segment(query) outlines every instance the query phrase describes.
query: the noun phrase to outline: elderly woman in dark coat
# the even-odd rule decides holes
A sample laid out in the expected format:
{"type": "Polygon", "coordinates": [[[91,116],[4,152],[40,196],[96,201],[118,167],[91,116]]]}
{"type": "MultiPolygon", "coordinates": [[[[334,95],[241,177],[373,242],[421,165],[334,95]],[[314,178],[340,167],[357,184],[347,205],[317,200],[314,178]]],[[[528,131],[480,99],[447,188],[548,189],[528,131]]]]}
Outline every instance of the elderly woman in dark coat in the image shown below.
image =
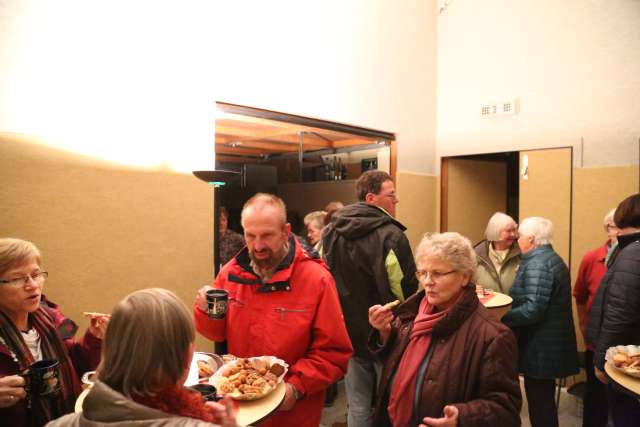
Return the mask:
{"type": "Polygon", "coordinates": [[[519,371],[524,374],[525,390],[528,403],[530,420],[533,427],[549,427],[558,426],[557,410],[554,399],[555,379],[578,374],[576,339],[572,313],[571,287],[568,269],[564,262],[551,246],[553,226],[550,220],[539,217],[531,217],[524,220],[520,226],[518,244],[523,255],[514,283],[509,293],[513,300],[512,308],[501,320],[515,330],[518,339],[519,349],[519,371]]]}
{"type": "Polygon", "coordinates": [[[417,276],[423,289],[392,311],[388,306],[375,305],[369,309],[369,320],[374,329],[369,341],[369,347],[385,364],[382,372],[373,424],[377,427],[436,426],[519,426],[521,399],[516,369],[517,351],[515,339],[511,331],[499,322],[493,320],[476,296],[474,284],[470,282],[476,266],[476,259],[470,241],[457,233],[427,234],[418,246],[416,253],[417,276]]]}
{"type": "MultiPolygon", "coordinates": [[[[592,307],[587,330],[587,341],[595,343],[594,364],[596,375],[602,382],[609,383],[604,374],[605,354],[608,348],[617,345],[640,345],[640,194],[635,194],[622,201],[617,208],[614,215],[614,222],[619,228],[618,245],[608,262],[608,270],[602,281],[592,307]]],[[[640,418],[640,404],[638,400],[621,393],[610,384],[608,390],[608,401],[615,426],[637,426],[640,418]]]]}

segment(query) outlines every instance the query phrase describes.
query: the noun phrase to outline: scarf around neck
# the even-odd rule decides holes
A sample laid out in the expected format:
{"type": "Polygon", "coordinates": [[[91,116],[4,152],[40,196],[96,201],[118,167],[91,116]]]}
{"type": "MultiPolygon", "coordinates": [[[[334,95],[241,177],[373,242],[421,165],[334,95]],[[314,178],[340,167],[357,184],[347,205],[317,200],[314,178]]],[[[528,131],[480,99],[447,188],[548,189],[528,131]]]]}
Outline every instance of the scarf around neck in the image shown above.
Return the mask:
{"type": "Polygon", "coordinates": [[[404,427],[409,425],[413,414],[413,400],[416,383],[416,376],[421,363],[426,355],[432,340],[432,332],[436,324],[447,315],[449,309],[433,314],[435,307],[429,304],[426,295],[420,303],[418,313],[415,319],[409,341],[400,361],[392,387],[388,407],[387,406],[389,417],[394,427],[404,427]]]}
{"type": "MultiPolygon", "coordinates": [[[[43,359],[58,360],[60,369],[60,394],[54,398],[39,398],[35,396],[28,396],[30,409],[28,409],[31,426],[42,426],[48,422],[65,414],[73,412],[76,397],[80,394],[80,384],[65,345],[57,330],[54,320],[41,305],[35,312],[29,314],[29,319],[32,326],[37,332],[39,336],[43,359]]],[[[0,337],[9,351],[14,354],[20,373],[28,368],[35,360],[23,338],[21,333],[7,315],[0,310],[0,337]]]]}

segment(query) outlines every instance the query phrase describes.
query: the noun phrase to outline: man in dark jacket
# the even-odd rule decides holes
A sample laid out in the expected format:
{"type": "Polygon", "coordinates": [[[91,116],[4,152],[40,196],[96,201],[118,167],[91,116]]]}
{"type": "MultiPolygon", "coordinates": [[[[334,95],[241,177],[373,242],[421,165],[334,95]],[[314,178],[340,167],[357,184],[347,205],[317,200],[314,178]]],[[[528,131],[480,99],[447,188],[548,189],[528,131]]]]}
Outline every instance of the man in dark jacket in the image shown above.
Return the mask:
{"type": "Polygon", "coordinates": [[[354,356],[350,361],[345,379],[348,405],[348,426],[353,427],[371,427],[372,400],[376,384],[376,374],[380,369],[367,349],[367,339],[371,329],[368,320],[368,308],[376,304],[382,304],[396,300],[402,301],[417,291],[416,269],[410,245],[404,233],[406,228],[394,218],[395,206],[398,202],[392,178],[388,173],[380,171],[367,171],[357,181],[356,190],[359,203],[347,206],[337,212],[325,231],[322,240],[323,254],[336,282],[348,332],[354,348],[354,356]]]}

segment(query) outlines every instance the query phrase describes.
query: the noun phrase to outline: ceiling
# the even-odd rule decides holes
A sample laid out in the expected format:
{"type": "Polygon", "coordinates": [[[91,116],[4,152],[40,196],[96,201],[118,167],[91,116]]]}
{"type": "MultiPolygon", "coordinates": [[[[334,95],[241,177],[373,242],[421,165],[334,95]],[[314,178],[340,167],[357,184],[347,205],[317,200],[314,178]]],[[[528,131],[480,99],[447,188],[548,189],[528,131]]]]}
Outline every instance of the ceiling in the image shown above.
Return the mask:
{"type": "MultiPolygon", "coordinates": [[[[305,156],[326,154],[372,148],[389,142],[377,136],[362,135],[341,131],[271,119],[221,111],[216,120],[216,160],[227,163],[256,163],[284,157],[297,157],[300,150],[302,140],[302,150],[305,156]]],[[[321,120],[314,123],[322,124],[321,120]]]]}

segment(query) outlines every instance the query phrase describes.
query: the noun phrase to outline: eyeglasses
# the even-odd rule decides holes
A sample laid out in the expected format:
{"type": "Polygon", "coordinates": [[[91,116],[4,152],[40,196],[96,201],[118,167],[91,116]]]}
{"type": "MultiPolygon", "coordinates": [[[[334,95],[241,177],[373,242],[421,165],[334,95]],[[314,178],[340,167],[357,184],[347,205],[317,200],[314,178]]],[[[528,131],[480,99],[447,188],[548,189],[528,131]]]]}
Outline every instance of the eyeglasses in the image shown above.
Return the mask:
{"type": "Polygon", "coordinates": [[[448,275],[453,273],[457,271],[458,270],[453,270],[446,272],[436,272],[438,271],[431,272],[424,270],[417,270],[415,274],[417,279],[420,280],[425,280],[425,281],[430,277],[435,282],[437,282],[441,280],[448,275]]]}
{"type": "Polygon", "coordinates": [[[9,280],[4,280],[0,279],[0,284],[5,284],[9,286],[17,287],[26,286],[30,279],[37,284],[41,284],[48,276],[48,271],[39,271],[41,272],[34,273],[30,275],[9,280]]]}
{"type": "Polygon", "coordinates": [[[616,229],[618,229],[618,227],[614,224],[607,224],[606,227],[607,230],[616,229]]]}

